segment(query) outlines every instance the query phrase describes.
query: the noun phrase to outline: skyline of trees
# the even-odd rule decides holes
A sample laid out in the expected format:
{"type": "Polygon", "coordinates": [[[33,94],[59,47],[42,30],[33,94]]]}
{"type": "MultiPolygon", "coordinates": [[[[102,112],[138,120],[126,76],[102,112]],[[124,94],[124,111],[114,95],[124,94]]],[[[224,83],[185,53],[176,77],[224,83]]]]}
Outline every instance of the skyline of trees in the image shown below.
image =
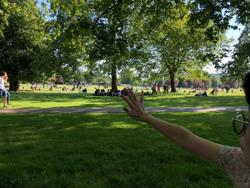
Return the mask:
{"type": "Polygon", "coordinates": [[[207,64],[212,62],[219,68],[225,68],[228,77],[232,79],[243,70],[247,71],[249,67],[249,36],[247,35],[249,27],[246,27],[235,49],[233,56],[234,60],[228,64],[228,68],[221,64],[221,59],[228,56],[229,50],[225,36],[226,29],[237,27],[230,25],[230,19],[236,16],[238,22],[248,26],[249,22],[248,1],[242,1],[237,3],[233,0],[211,1],[204,1],[196,0],[182,1],[178,0],[158,1],[101,0],[97,1],[87,0],[79,0],[75,1],[67,0],[62,3],[58,0],[48,0],[38,8],[36,0],[19,1],[15,0],[3,0],[0,4],[0,69],[8,72],[10,76],[10,89],[16,91],[21,81],[35,81],[44,82],[52,76],[59,75],[66,80],[80,79],[80,75],[86,78],[98,76],[111,80],[112,90],[117,91],[117,82],[121,73],[134,73],[133,79],[137,81],[150,80],[156,80],[163,77],[171,83],[171,91],[175,93],[175,79],[180,78],[187,73],[191,74],[195,72],[190,70],[200,70],[207,64]]]}

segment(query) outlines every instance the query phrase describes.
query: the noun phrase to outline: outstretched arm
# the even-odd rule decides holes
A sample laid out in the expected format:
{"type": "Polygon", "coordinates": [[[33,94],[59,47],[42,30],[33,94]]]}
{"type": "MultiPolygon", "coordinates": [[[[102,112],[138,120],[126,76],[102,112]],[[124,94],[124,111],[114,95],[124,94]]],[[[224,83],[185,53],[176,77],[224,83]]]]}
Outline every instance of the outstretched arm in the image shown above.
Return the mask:
{"type": "Polygon", "coordinates": [[[139,120],[149,124],[154,128],[159,131],[170,139],[175,143],[181,147],[185,149],[189,150],[199,155],[203,158],[216,164],[219,165],[218,154],[222,146],[222,145],[212,142],[206,139],[200,137],[194,134],[187,129],[175,124],[165,121],[159,119],[146,112],[143,105],[143,93],[141,96],[140,100],[138,100],[134,93],[128,89],[127,92],[128,96],[121,96],[128,104],[130,108],[123,108],[128,114],[131,117],[137,120],[139,120]]]}

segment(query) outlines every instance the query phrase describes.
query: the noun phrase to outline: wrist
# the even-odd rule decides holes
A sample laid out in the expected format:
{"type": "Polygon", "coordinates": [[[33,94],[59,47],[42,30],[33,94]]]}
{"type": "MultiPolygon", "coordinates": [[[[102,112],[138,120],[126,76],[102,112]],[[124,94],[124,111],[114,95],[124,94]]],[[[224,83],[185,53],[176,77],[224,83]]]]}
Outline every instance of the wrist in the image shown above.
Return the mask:
{"type": "Polygon", "coordinates": [[[146,112],[141,118],[142,121],[146,123],[149,123],[152,117],[153,117],[150,113],[146,112]]]}

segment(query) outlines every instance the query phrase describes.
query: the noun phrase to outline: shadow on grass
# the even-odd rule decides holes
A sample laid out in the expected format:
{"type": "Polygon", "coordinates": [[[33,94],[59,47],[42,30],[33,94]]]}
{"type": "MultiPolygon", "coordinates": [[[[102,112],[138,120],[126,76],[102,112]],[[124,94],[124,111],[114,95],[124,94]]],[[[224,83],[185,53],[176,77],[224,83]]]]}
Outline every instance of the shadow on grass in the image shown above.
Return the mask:
{"type": "Polygon", "coordinates": [[[101,96],[94,96],[90,94],[86,95],[84,95],[80,93],[44,93],[28,92],[24,92],[22,93],[17,93],[13,94],[13,97],[18,101],[39,101],[43,102],[58,101],[58,102],[65,101],[70,101],[76,99],[83,99],[87,98],[93,100],[101,101],[104,97],[104,99],[110,99],[117,98],[119,97],[101,96]]]}
{"type": "MultiPolygon", "coordinates": [[[[92,188],[133,187],[144,187],[148,188],[157,187],[231,187],[229,180],[221,170],[202,160],[196,156],[180,149],[170,142],[163,136],[159,133],[145,125],[132,120],[125,115],[119,114],[44,114],[12,115],[0,115],[1,122],[0,127],[0,183],[2,187],[88,187],[92,188]]],[[[232,113],[210,113],[206,114],[188,113],[156,113],[157,116],[163,119],[176,122],[207,138],[223,143],[232,144],[236,144],[236,137],[232,133],[229,125],[229,119],[232,113]]]]}
{"type": "MultiPolygon", "coordinates": [[[[40,108],[65,107],[63,106],[72,107],[107,107],[105,106],[114,107],[120,107],[124,105],[124,103],[119,97],[101,96],[94,96],[90,94],[85,96],[79,93],[46,93],[26,92],[21,93],[13,93],[12,96],[14,103],[18,101],[18,106],[13,106],[13,108],[23,108],[21,107],[30,108],[40,108]]],[[[176,96],[172,95],[159,95],[157,96],[145,96],[145,106],[150,107],[206,107],[229,106],[245,106],[245,100],[243,96],[219,96],[199,97],[180,95],[176,96]]]]}

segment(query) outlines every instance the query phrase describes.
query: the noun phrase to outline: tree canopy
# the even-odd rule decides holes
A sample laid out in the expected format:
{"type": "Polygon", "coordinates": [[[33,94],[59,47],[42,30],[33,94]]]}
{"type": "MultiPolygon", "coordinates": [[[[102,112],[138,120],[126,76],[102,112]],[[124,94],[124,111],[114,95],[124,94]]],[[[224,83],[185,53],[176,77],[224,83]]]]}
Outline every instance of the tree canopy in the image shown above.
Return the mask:
{"type": "Polygon", "coordinates": [[[6,27],[2,31],[3,35],[0,39],[0,69],[4,70],[9,73],[10,77],[11,90],[18,90],[18,85],[20,80],[30,80],[36,77],[36,75],[41,73],[39,67],[40,62],[41,63],[45,61],[40,61],[43,50],[47,48],[46,43],[46,37],[44,28],[45,20],[41,16],[38,8],[35,2],[31,0],[26,1],[16,1],[6,2],[6,6],[8,3],[8,9],[10,10],[6,19],[6,27]]]}
{"type": "Polygon", "coordinates": [[[218,1],[188,0],[151,1],[145,0],[138,1],[122,0],[100,0],[96,1],[88,0],[50,0],[44,1],[42,8],[38,8],[36,0],[19,1],[15,0],[1,0],[0,5],[0,69],[7,71],[10,76],[11,90],[17,90],[20,81],[42,81],[53,75],[59,75],[69,80],[78,79],[84,75],[102,74],[101,77],[111,78],[112,90],[117,91],[117,75],[121,73],[128,74],[135,73],[134,79],[151,77],[152,78],[170,76],[171,88],[175,92],[175,75],[187,72],[187,68],[194,67],[201,67],[209,62],[219,63],[227,52],[223,38],[225,31],[229,28],[237,28],[230,25],[230,21],[235,15],[238,22],[247,25],[235,49],[234,60],[228,64],[228,72],[232,73],[249,69],[249,35],[249,20],[250,16],[249,7],[249,1],[223,0],[218,1]],[[82,66],[88,70],[87,74],[81,72],[82,66]]]}

